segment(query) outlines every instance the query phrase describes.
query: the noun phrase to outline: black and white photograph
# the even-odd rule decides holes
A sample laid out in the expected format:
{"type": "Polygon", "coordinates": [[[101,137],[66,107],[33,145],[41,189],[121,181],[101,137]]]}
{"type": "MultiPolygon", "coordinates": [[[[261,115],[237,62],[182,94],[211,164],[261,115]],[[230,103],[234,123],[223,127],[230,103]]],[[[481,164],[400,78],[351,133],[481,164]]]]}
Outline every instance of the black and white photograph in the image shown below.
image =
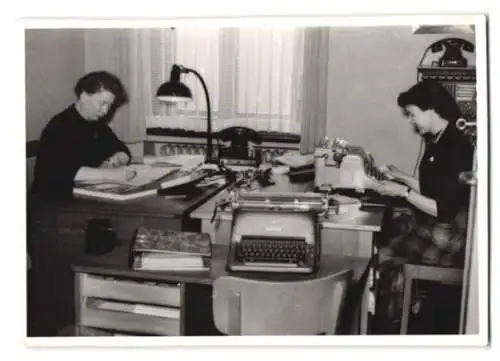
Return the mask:
{"type": "Polygon", "coordinates": [[[200,19],[62,21],[58,19],[32,19],[23,25],[25,137],[24,188],[26,236],[23,251],[25,290],[25,347],[96,345],[130,346],[140,341],[152,345],[218,344],[283,345],[486,345],[489,339],[488,252],[488,162],[489,97],[487,56],[488,16],[478,13],[464,15],[444,14],[434,15],[289,17],[200,19]]]}

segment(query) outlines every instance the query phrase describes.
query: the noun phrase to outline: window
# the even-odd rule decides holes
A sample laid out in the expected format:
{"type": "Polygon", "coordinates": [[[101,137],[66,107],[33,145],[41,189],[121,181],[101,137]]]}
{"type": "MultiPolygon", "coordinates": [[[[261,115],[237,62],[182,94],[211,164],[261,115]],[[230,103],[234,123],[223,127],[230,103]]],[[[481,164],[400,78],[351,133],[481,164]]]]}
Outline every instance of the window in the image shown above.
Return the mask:
{"type": "MultiPolygon", "coordinates": [[[[300,77],[302,57],[301,32],[295,28],[177,28],[175,29],[157,29],[151,38],[154,44],[161,44],[152,51],[152,92],[154,93],[161,83],[169,79],[172,65],[179,64],[197,70],[203,77],[209,90],[213,128],[217,130],[234,125],[248,126],[258,130],[265,130],[298,133],[300,126],[294,116],[294,90],[300,77]]],[[[194,101],[183,106],[177,105],[167,105],[153,100],[153,114],[148,123],[149,127],[158,126],[202,130],[206,129],[206,105],[204,93],[200,81],[192,74],[183,74],[180,79],[192,90],[194,101]]]]}

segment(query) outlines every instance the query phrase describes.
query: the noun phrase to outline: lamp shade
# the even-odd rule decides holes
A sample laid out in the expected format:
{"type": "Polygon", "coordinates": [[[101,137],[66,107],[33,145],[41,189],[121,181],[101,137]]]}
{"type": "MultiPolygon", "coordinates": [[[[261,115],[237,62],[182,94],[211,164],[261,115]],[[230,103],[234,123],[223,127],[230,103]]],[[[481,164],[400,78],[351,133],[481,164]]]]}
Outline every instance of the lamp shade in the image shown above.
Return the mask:
{"type": "Polygon", "coordinates": [[[157,99],[164,102],[177,103],[184,102],[192,100],[192,94],[190,89],[180,81],[180,77],[181,73],[185,74],[192,73],[199,79],[204,90],[207,107],[207,145],[206,162],[212,162],[212,141],[211,120],[210,101],[207,86],[201,74],[195,70],[180,65],[174,64],[171,71],[170,80],[159,87],[156,94],[157,99]]]}
{"type": "Polygon", "coordinates": [[[184,84],[180,82],[168,81],[170,82],[166,82],[159,87],[157,91],[156,97],[161,101],[173,103],[186,102],[192,100],[192,94],[190,89],[184,84]]]}

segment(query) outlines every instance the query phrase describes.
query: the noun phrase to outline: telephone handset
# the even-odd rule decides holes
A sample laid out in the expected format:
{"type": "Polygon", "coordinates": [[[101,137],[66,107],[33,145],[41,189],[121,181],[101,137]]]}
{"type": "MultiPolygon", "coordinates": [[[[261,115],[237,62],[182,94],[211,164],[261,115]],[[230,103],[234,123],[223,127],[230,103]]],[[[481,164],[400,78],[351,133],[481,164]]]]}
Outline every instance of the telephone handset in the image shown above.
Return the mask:
{"type": "Polygon", "coordinates": [[[463,56],[462,51],[473,52],[475,48],[473,44],[466,40],[461,38],[446,38],[435,42],[429,46],[428,50],[430,49],[432,53],[436,53],[444,50],[443,54],[439,60],[438,65],[441,67],[468,67],[467,59],[463,56]]]}
{"type": "Polygon", "coordinates": [[[249,147],[249,143],[253,143],[255,145],[260,145],[262,142],[262,137],[258,132],[250,128],[238,126],[234,126],[222,130],[218,132],[218,139],[225,142],[230,142],[229,147],[220,147],[219,152],[219,158],[246,161],[255,161],[259,165],[261,160],[259,151],[249,147]]]}

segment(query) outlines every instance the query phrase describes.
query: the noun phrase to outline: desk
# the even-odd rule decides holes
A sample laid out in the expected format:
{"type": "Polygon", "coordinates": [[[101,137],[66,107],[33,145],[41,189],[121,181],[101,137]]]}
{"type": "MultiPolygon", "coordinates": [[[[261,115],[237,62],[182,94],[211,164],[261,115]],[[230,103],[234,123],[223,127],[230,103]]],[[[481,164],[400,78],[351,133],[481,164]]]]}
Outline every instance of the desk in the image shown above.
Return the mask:
{"type": "Polygon", "coordinates": [[[74,281],[71,265],[84,254],[85,244],[85,229],[89,220],[95,218],[105,218],[110,220],[117,239],[123,243],[132,239],[134,230],[139,226],[150,227],[158,227],[177,230],[199,230],[200,224],[189,217],[190,212],[224,188],[219,186],[214,186],[185,199],[166,199],[160,196],[154,196],[132,201],[116,203],[77,199],[61,202],[48,202],[42,199],[31,199],[28,208],[28,250],[32,260],[32,267],[28,279],[28,336],[56,336],[61,329],[74,323],[74,281]]]}
{"type": "MultiPolygon", "coordinates": [[[[384,214],[382,210],[367,212],[358,210],[345,214],[335,214],[332,210],[326,218],[320,219],[322,257],[332,255],[364,258],[368,260],[372,258],[374,251],[374,239],[381,231],[384,214]]],[[[228,244],[230,238],[232,214],[230,211],[218,211],[213,223],[211,221],[216,201],[229,196],[228,190],[224,190],[192,212],[191,217],[197,219],[201,219],[201,230],[210,234],[214,243],[219,244],[228,244]]],[[[362,302],[360,320],[361,333],[369,333],[369,314],[374,312],[374,291],[375,283],[373,266],[369,271],[362,302]]],[[[261,190],[268,192],[303,192],[312,190],[312,183],[290,183],[287,175],[273,175],[274,184],[261,190]]]]}
{"type": "MultiPolygon", "coordinates": [[[[374,234],[381,231],[384,214],[383,210],[366,212],[358,210],[347,214],[335,214],[332,210],[327,217],[320,219],[322,246],[322,254],[333,254],[349,256],[372,257],[372,246],[374,234]]],[[[229,196],[228,191],[224,190],[200,206],[191,213],[191,218],[201,220],[201,230],[210,234],[214,243],[228,244],[232,215],[231,211],[218,211],[215,220],[211,222],[215,206],[218,201],[229,196]]],[[[312,183],[290,183],[286,175],[274,175],[273,179],[276,184],[265,188],[259,189],[266,192],[306,192],[312,189],[312,183]]]]}
{"type": "MultiPolygon", "coordinates": [[[[106,255],[86,257],[75,263],[73,267],[76,279],[76,305],[77,315],[76,320],[77,330],[89,327],[97,327],[101,329],[109,329],[111,334],[115,332],[128,332],[144,334],[169,335],[217,335],[212,319],[211,286],[216,278],[230,274],[225,269],[228,247],[224,245],[214,245],[212,252],[212,266],[210,272],[188,273],[137,271],[130,269],[128,262],[129,245],[122,245],[106,255]],[[159,304],[171,311],[169,317],[159,317],[139,315],[129,312],[113,312],[96,309],[90,301],[100,298],[114,298],[115,300],[143,304],[152,303],[159,304]]],[[[353,280],[358,283],[369,263],[366,258],[327,255],[323,257],[320,270],[314,275],[231,273],[243,277],[255,277],[273,280],[298,280],[324,276],[335,273],[347,268],[353,270],[353,280]]]]}

